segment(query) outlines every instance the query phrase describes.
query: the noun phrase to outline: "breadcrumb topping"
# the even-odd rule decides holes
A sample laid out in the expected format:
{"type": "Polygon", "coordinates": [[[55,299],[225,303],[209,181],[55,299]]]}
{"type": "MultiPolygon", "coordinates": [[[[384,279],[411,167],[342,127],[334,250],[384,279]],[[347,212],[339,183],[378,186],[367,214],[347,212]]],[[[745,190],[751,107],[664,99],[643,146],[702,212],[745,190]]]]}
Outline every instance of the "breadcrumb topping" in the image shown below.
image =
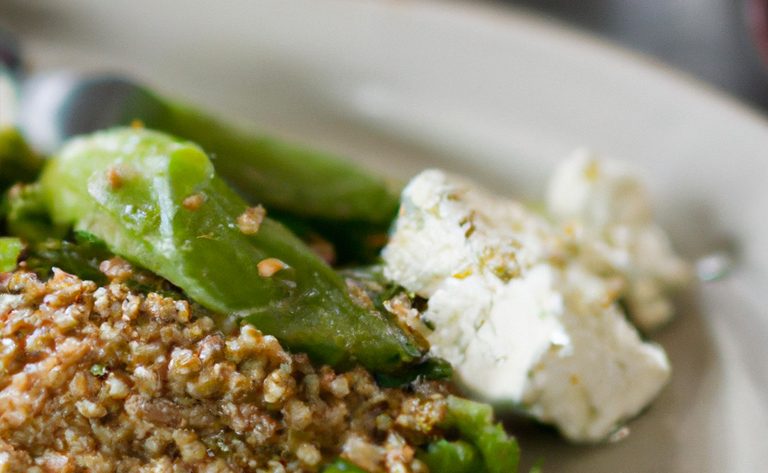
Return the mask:
{"type": "Polygon", "coordinates": [[[260,277],[270,277],[272,276],[281,270],[286,268],[288,266],[283,262],[276,258],[267,258],[257,263],[257,267],[260,277]]]}
{"type": "Polygon", "coordinates": [[[202,206],[206,199],[206,195],[201,192],[197,192],[190,195],[183,199],[182,206],[187,210],[192,211],[196,211],[202,206]]]}
{"type": "Polygon", "coordinates": [[[257,233],[266,215],[266,210],[260,205],[247,208],[237,219],[237,224],[240,231],[246,235],[253,235],[257,233]]]}

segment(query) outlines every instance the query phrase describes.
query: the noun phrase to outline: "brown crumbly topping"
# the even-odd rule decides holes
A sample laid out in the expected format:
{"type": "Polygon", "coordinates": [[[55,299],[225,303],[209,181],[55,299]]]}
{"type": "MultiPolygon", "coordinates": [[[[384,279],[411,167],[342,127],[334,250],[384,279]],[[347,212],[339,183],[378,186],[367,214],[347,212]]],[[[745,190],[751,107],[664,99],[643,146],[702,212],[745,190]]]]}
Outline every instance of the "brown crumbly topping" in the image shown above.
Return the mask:
{"type": "Polygon", "coordinates": [[[119,257],[115,257],[108,260],[102,261],[99,266],[99,270],[107,276],[112,282],[123,282],[129,279],[133,276],[133,268],[131,264],[119,257]]]}
{"type": "Polygon", "coordinates": [[[196,211],[202,206],[206,199],[205,194],[199,192],[190,195],[183,199],[182,204],[183,208],[190,211],[196,211]]]}
{"type": "Polygon", "coordinates": [[[270,277],[272,276],[281,270],[286,268],[288,266],[283,262],[276,258],[267,258],[257,263],[258,274],[262,277],[270,277]]]}
{"type": "Polygon", "coordinates": [[[237,219],[237,225],[241,232],[246,235],[252,235],[258,233],[260,227],[266,215],[265,209],[260,205],[247,208],[237,219]]]}
{"type": "Polygon", "coordinates": [[[104,288],[57,270],[49,281],[41,281],[31,272],[0,273],[0,472],[313,472],[340,455],[375,473],[391,472],[426,472],[425,466],[414,458],[415,448],[439,433],[435,427],[445,416],[445,384],[420,384],[412,391],[380,388],[368,372],[360,368],[338,373],[328,366],[314,367],[306,355],[287,353],[276,340],[245,324],[225,334],[216,328],[213,321],[187,302],[152,294],[135,294],[120,282],[129,270],[123,260],[112,260],[103,266],[113,281],[104,288]]]}
{"type": "Polygon", "coordinates": [[[419,311],[412,307],[410,298],[404,293],[399,293],[391,299],[384,301],[383,305],[387,311],[394,315],[399,325],[405,330],[423,339],[423,342],[426,343],[426,337],[430,330],[424,323],[419,311]]]}
{"type": "Polygon", "coordinates": [[[123,176],[120,169],[116,166],[112,166],[107,169],[106,174],[107,181],[111,189],[114,190],[121,188],[124,182],[123,176]]]}

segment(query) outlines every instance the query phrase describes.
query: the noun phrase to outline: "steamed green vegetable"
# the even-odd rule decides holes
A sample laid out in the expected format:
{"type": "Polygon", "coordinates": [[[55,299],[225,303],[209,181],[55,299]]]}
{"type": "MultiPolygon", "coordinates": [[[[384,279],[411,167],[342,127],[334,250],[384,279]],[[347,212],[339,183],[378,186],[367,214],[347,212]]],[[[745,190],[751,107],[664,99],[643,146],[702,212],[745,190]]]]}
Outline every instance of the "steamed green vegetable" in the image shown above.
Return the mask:
{"type": "Polygon", "coordinates": [[[425,451],[419,455],[419,459],[423,461],[429,468],[430,472],[451,473],[481,473],[487,471],[479,452],[473,445],[463,440],[453,441],[442,439],[429,445],[425,451]]]}
{"type": "Polygon", "coordinates": [[[39,183],[32,184],[17,184],[7,191],[2,203],[2,215],[5,220],[4,224],[6,230],[10,235],[19,237],[29,242],[43,241],[53,238],[62,238],[66,232],[66,228],[54,224],[51,219],[39,183]]]}
{"type": "Polygon", "coordinates": [[[71,224],[102,239],[111,251],[165,278],[185,291],[191,299],[216,312],[243,318],[264,332],[275,336],[290,349],[307,353],[317,361],[337,365],[357,361],[373,371],[390,371],[420,356],[420,352],[410,337],[381,313],[363,308],[352,300],[342,279],[289,231],[269,218],[263,219],[215,174],[212,163],[200,147],[161,133],[134,129],[116,129],[73,140],[46,167],[40,180],[50,213],[57,224],[71,224]]]}
{"type": "Polygon", "coordinates": [[[35,180],[42,167],[43,162],[42,158],[31,150],[20,133],[14,128],[4,128],[0,130],[0,193],[19,182],[31,182],[35,180]]]}
{"type": "MultiPolygon", "coordinates": [[[[40,278],[47,279],[51,274],[54,267],[75,275],[84,280],[93,281],[100,285],[105,285],[110,281],[101,268],[101,263],[115,256],[102,241],[85,232],[75,232],[71,239],[50,239],[28,243],[23,259],[27,269],[36,273],[40,278]]],[[[138,268],[133,268],[129,277],[121,282],[133,290],[142,293],[158,293],[171,297],[179,298],[181,294],[179,290],[162,278],[148,271],[138,268]]]]}
{"type": "Polygon", "coordinates": [[[68,273],[73,274],[84,280],[89,280],[101,285],[108,283],[106,275],[99,270],[100,263],[112,256],[106,248],[100,245],[83,242],[72,242],[64,240],[51,239],[33,243],[29,246],[25,260],[28,269],[44,279],[51,275],[52,268],[56,267],[68,273]]]}
{"type": "Polygon", "coordinates": [[[17,262],[20,255],[24,248],[23,243],[18,238],[8,237],[0,237],[0,272],[12,271],[17,266],[17,262]]]}
{"type": "Polygon", "coordinates": [[[383,180],[337,157],[269,137],[246,132],[195,109],[160,96],[144,86],[119,78],[107,76],[84,79],[71,93],[61,107],[69,114],[67,123],[63,124],[67,136],[95,131],[99,128],[130,124],[133,120],[140,120],[148,127],[196,142],[213,157],[216,171],[250,202],[258,202],[270,208],[299,216],[334,221],[349,221],[368,222],[387,226],[395,214],[398,204],[398,197],[383,180]]]}
{"type": "MultiPolygon", "coordinates": [[[[453,458],[456,463],[454,471],[458,472],[469,471],[474,471],[478,473],[507,473],[516,471],[520,457],[520,449],[514,437],[508,436],[501,424],[493,423],[493,408],[489,405],[454,396],[448,396],[448,410],[445,421],[441,427],[458,432],[460,439],[470,444],[477,451],[484,467],[480,469],[472,469],[477,461],[477,455],[473,455],[465,445],[439,441],[428,448],[423,459],[431,469],[433,465],[440,465],[449,458],[453,458]]],[[[444,471],[439,469],[434,471],[444,471]]]]}

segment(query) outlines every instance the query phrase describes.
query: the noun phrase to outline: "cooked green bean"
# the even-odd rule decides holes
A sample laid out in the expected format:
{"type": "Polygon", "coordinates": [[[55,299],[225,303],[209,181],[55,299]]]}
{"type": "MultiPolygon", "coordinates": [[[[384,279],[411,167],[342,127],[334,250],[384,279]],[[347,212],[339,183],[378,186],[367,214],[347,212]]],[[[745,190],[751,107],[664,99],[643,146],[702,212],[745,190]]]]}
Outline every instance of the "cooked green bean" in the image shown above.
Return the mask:
{"type": "Polygon", "coordinates": [[[22,182],[30,182],[35,180],[43,164],[43,160],[40,156],[33,152],[17,129],[11,127],[0,129],[0,194],[8,188],[17,183],[22,182]]]}
{"type": "Polygon", "coordinates": [[[23,250],[24,246],[20,239],[11,237],[0,237],[0,272],[12,271],[17,265],[18,258],[23,250]]]}
{"type": "MultiPolygon", "coordinates": [[[[295,215],[323,220],[368,222],[386,226],[393,218],[398,205],[398,196],[385,181],[335,156],[267,136],[248,132],[221,121],[199,110],[162,97],[146,87],[122,78],[111,76],[85,77],[76,83],[58,107],[55,126],[63,138],[119,125],[127,125],[138,119],[148,127],[196,142],[212,156],[217,173],[232,185],[251,203],[257,203],[295,215]]],[[[58,84],[54,76],[51,87],[58,84]]]]}
{"type": "Polygon", "coordinates": [[[463,440],[451,441],[442,439],[429,445],[424,451],[419,454],[419,459],[425,463],[429,468],[430,472],[451,473],[485,473],[487,470],[477,449],[471,444],[463,440]]]}
{"type": "Polygon", "coordinates": [[[472,401],[454,396],[449,396],[446,420],[442,426],[447,429],[455,429],[463,440],[470,442],[478,450],[487,473],[508,473],[517,471],[520,453],[518,444],[515,438],[507,435],[502,425],[494,422],[493,417],[493,410],[490,405],[472,401]]]}
{"type": "Polygon", "coordinates": [[[379,312],[361,307],[351,298],[343,280],[296,237],[281,225],[251,208],[215,174],[211,161],[199,146],[156,132],[126,128],[112,130],[73,140],[45,168],[41,180],[49,210],[56,223],[71,224],[104,240],[111,251],[165,278],[185,291],[191,299],[216,312],[242,318],[266,333],[274,335],[290,349],[306,352],[317,361],[334,365],[345,365],[356,361],[375,372],[392,370],[420,356],[420,352],[410,336],[379,312]]]}

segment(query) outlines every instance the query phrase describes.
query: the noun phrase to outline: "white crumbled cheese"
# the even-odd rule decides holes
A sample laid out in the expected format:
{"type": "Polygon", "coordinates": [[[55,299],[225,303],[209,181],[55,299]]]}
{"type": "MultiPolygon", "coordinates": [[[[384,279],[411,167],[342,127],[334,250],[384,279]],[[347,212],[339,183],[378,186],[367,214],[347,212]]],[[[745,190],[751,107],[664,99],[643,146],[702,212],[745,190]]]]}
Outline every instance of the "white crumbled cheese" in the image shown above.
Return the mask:
{"type": "Polygon", "coordinates": [[[688,265],[675,254],[665,233],[653,222],[650,200],[645,189],[628,166],[620,162],[599,159],[588,151],[578,151],[557,169],[549,185],[547,203],[548,212],[568,230],[579,251],[581,261],[593,271],[603,275],[615,275],[624,281],[622,295],[626,301],[631,319],[642,330],[651,331],[668,322],[674,313],[669,298],[671,292],[683,286],[689,281],[691,273],[688,265]]]}
{"type": "Polygon", "coordinates": [[[437,170],[428,170],[415,177],[403,191],[401,209],[391,239],[383,253],[386,276],[429,301],[423,317],[432,330],[425,333],[434,355],[452,362],[459,382],[471,394],[495,404],[520,407],[544,422],[555,424],[566,437],[576,441],[600,441],[646,406],[665,384],[671,371],[665,353],[658,345],[643,342],[616,303],[623,282],[618,278],[599,275],[577,257],[562,229],[515,201],[490,196],[470,182],[437,170]]]}

